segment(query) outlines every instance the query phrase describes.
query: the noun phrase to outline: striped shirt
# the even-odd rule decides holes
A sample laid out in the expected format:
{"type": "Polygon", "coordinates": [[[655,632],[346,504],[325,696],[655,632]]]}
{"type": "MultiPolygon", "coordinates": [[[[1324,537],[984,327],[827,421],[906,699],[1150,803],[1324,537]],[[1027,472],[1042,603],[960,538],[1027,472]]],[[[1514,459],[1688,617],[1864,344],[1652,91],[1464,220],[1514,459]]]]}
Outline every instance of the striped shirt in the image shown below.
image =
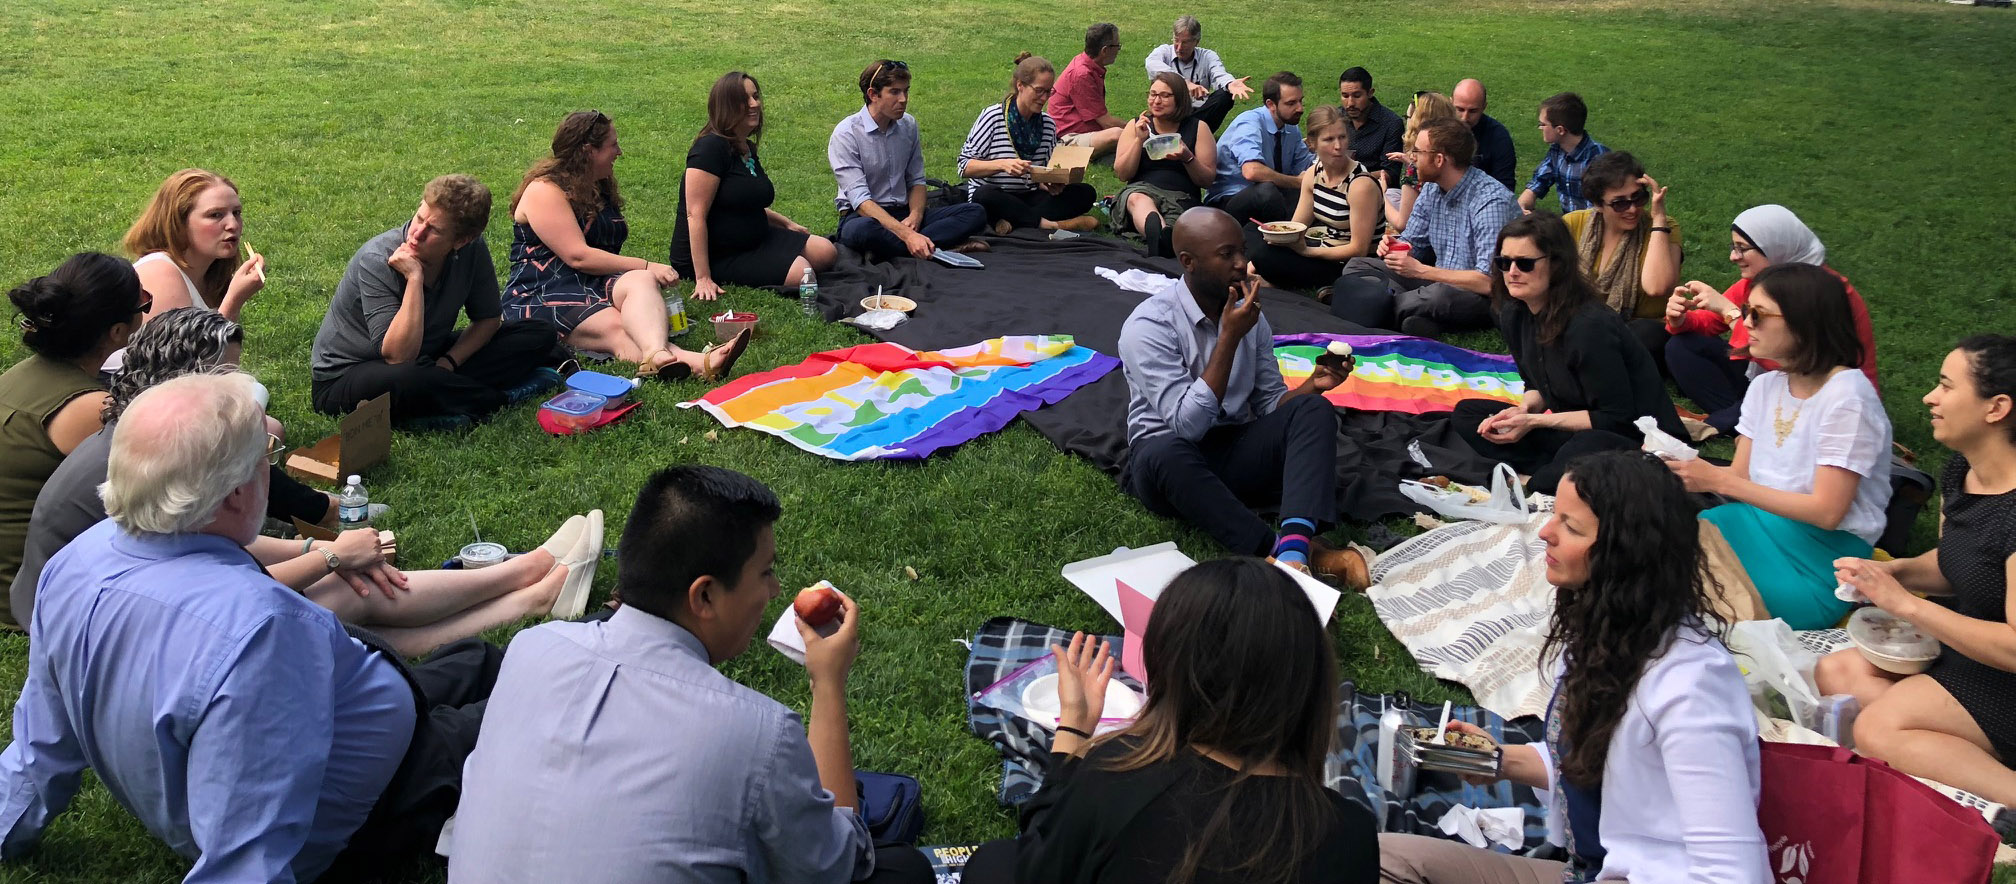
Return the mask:
{"type": "Polygon", "coordinates": [[[1312,191],[1312,206],[1315,223],[1348,234],[1351,229],[1348,190],[1355,178],[1372,173],[1361,163],[1357,163],[1338,188],[1323,183],[1319,174],[1312,191]]]}
{"type": "MultiPolygon", "coordinates": [[[[991,105],[980,112],[958,157],[957,167],[961,175],[965,177],[968,163],[975,160],[1006,160],[1018,158],[1018,154],[1010,132],[1003,102],[991,105]]],[[[1057,128],[1053,118],[1039,110],[1036,121],[1041,127],[1040,145],[1034,155],[1025,157],[1032,165],[1046,165],[1057,140],[1057,128]]],[[[1036,187],[1030,177],[998,173],[984,177],[969,179],[966,186],[969,194],[975,192],[981,184],[989,184],[1011,191],[1028,191],[1036,187]]]]}

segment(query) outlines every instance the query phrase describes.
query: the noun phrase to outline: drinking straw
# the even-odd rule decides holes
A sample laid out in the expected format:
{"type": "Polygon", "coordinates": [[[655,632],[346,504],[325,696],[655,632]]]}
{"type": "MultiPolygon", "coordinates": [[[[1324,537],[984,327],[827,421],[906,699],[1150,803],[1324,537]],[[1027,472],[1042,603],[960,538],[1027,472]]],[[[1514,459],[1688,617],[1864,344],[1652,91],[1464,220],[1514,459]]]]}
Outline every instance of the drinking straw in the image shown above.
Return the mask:
{"type": "Polygon", "coordinates": [[[473,516],[473,512],[465,510],[465,514],[468,515],[476,542],[481,543],[480,531],[477,526],[477,523],[473,516]]]}
{"type": "Polygon", "coordinates": [[[1453,701],[1445,700],[1445,702],[1436,734],[1435,740],[1439,745],[1444,739],[1452,710],[1453,701]]]}

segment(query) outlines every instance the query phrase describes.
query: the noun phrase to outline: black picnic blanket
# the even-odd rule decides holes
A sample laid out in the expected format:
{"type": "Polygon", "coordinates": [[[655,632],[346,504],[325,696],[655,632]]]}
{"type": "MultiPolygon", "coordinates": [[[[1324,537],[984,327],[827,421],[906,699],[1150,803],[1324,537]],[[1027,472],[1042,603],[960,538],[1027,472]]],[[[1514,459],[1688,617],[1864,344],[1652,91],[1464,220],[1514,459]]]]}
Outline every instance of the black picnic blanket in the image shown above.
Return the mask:
{"type": "MultiPolygon", "coordinates": [[[[866,330],[871,336],[915,349],[954,347],[1011,334],[1070,334],[1079,344],[1116,357],[1121,326],[1145,295],[1119,287],[1093,271],[1099,267],[1181,276],[1175,260],[1146,257],[1123,241],[1095,236],[1051,242],[1032,231],[1004,237],[986,237],[993,251],[974,255],[987,266],[976,271],[906,258],[874,263],[842,246],[837,267],[819,277],[821,313],[830,321],[860,315],[859,301],[877,292],[910,298],[919,304],[909,320],[886,332],[866,330]]],[[[1471,484],[1488,484],[1493,463],[1476,454],[1440,418],[1339,409],[1339,513],[1364,522],[1415,512],[1420,508],[1397,491],[1399,479],[1441,474],[1471,484]],[[1410,445],[1417,442],[1424,464],[1409,455],[1410,445]]],[[[1123,372],[1113,372],[1054,404],[1020,417],[1060,449],[1085,458],[1116,477],[1125,465],[1128,391],[1123,372]]],[[[1366,334],[1374,331],[1332,316],[1325,305],[1293,292],[1264,288],[1260,294],[1264,313],[1277,334],[1314,333],[1366,334]]]]}

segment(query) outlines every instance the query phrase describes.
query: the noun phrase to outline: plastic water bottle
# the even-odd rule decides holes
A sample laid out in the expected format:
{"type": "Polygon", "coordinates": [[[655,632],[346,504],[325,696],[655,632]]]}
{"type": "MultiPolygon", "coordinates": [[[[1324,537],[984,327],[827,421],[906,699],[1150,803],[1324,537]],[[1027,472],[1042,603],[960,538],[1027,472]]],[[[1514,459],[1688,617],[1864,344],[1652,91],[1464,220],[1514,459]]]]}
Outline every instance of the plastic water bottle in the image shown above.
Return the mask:
{"type": "Polygon", "coordinates": [[[368,495],[359,475],[350,475],[338,499],[339,521],[341,530],[348,530],[370,527],[368,495]]]}
{"type": "Polygon", "coordinates": [[[807,266],[801,277],[799,289],[799,302],[804,315],[815,317],[819,316],[817,286],[816,278],[812,269],[807,266]]]}

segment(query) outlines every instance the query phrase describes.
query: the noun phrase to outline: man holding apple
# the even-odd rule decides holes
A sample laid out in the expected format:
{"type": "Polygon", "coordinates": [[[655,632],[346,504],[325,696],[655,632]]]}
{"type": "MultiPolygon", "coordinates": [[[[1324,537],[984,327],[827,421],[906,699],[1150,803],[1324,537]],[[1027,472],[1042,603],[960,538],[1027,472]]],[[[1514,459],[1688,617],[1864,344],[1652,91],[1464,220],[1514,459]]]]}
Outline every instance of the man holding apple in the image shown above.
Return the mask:
{"type": "Polygon", "coordinates": [[[1294,390],[1286,387],[1273,353],[1273,332],[1257,301],[1258,279],[1250,274],[1241,226],[1225,211],[1203,206],[1185,211],[1175,226],[1173,244],[1185,275],[1143,301],[1122,326],[1119,351],[1130,393],[1128,413],[1129,456],[1121,484],[1152,511],[1181,518],[1206,530],[1234,555],[1263,555],[1358,590],[1367,585],[1369,558],[1362,550],[1330,548],[1316,535],[1336,518],[1336,417],[1333,406],[1321,394],[1340,385],[1352,370],[1349,356],[1328,353],[1319,359],[1311,376],[1294,390]],[[1270,527],[1249,505],[1279,502],[1280,524],[1270,527]]]}
{"type": "Polygon", "coordinates": [[[782,508],[771,490],[747,475],[711,466],[676,466],[649,478],[623,530],[617,590],[624,604],[602,622],[549,623],[523,631],[511,642],[523,659],[506,658],[490,700],[481,737],[465,768],[449,867],[450,881],[539,882],[560,880],[758,882],[930,882],[930,865],[913,846],[875,844],[860,816],[848,736],[846,682],[859,648],[859,606],[835,592],[839,611],[830,630],[799,624],[812,691],[808,729],[794,711],[714,669],[744,652],[761,627],[766,605],[780,593],[774,529],[782,508]]]}

